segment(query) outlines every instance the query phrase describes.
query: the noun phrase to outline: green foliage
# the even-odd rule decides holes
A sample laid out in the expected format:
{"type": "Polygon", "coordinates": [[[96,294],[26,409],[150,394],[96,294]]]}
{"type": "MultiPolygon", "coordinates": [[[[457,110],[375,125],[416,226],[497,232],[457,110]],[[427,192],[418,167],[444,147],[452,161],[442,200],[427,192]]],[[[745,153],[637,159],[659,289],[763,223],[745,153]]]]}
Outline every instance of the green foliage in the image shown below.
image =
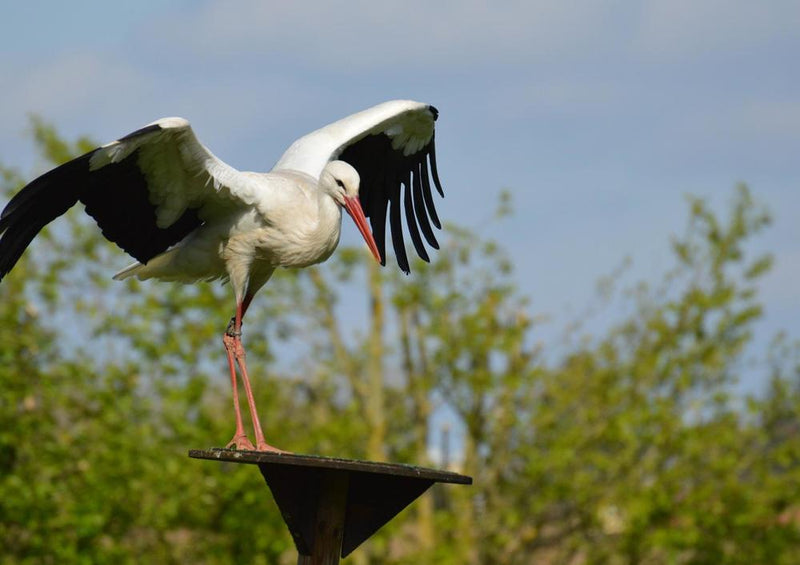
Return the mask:
{"type": "MultiPolygon", "coordinates": [[[[729,215],[720,218],[703,200],[691,199],[688,230],[671,242],[677,264],[655,288],[640,284],[619,298],[628,315],[602,335],[566,342],[561,356],[545,356],[536,340],[539,320],[514,282],[513,265],[500,246],[454,225],[431,265],[415,262],[411,278],[376,266],[363,249],[340,249],[324,267],[276,274],[248,313],[245,338],[256,396],[268,440],[292,451],[438,465],[431,447],[440,446],[436,415],[446,409],[458,418],[448,464],[475,477],[474,487],[433,489],[352,556],[355,563],[688,563],[797,563],[800,541],[800,344],[780,335],[765,356],[770,379],[763,397],[741,398],[734,387],[750,368],[742,358],[761,310],[757,283],[773,262],[769,255],[750,257],[746,242],[770,222],[744,186],[737,188],[729,215]]],[[[0,563],[292,563],[293,545],[259,475],[251,470],[186,459],[186,449],[224,444],[233,432],[230,386],[220,337],[233,306],[227,286],[128,282],[108,285],[109,274],[129,259],[102,239],[89,219],[77,209],[40,235],[0,288],[0,563]]],[[[45,162],[55,165],[92,148],[89,139],[67,144],[50,125],[34,118],[32,132],[45,162]]],[[[0,168],[8,194],[23,184],[18,172],[0,168]]],[[[509,214],[509,194],[502,194],[497,216],[509,214]]]]}

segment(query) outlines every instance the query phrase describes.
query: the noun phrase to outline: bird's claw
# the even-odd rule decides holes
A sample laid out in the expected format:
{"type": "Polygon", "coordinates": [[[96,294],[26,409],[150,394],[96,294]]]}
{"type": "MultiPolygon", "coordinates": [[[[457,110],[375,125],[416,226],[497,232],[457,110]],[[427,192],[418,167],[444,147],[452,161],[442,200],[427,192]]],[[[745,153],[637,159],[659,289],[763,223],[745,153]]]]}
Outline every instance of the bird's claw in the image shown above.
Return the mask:
{"type": "Polygon", "coordinates": [[[243,434],[239,434],[234,436],[230,442],[224,447],[227,449],[233,449],[243,451],[253,451],[277,453],[290,453],[268,444],[264,441],[259,442],[257,446],[254,446],[252,442],[243,434]]]}
{"type": "Polygon", "coordinates": [[[256,448],[244,434],[239,434],[234,436],[230,442],[226,445],[226,449],[231,449],[251,451],[256,451],[256,448]]]}
{"type": "Polygon", "coordinates": [[[257,450],[261,452],[267,452],[283,454],[289,454],[290,452],[282,450],[266,443],[267,442],[259,442],[257,448],[257,450]]]}

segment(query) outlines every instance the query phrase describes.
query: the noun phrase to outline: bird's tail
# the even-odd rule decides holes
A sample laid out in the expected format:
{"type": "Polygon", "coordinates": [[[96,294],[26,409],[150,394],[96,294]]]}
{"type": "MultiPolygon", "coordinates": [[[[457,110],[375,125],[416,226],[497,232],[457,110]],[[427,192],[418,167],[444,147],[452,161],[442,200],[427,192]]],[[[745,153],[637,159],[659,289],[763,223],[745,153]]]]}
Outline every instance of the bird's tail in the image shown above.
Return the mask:
{"type": "Polygon", "coordinates": [[[132,264],[120,271],[116,273],[113,277],[114,280],[124,280],[132,276],[136,276],[138,272],[145,266],[138,262],[132,264]]]}
{"type": "Polygon", "coordinates": [[[123,280],[134,276],[140,280],[145,280],[151,278],[158,278],[162,280],[174,280],[173,276],[170,276],[171,272],[175,270],[171,268],[171,259],[176,247],[154,257],[145,263],[136,262],[130,265],[117,273],[113,277],[114,280],[123,280]]]}
{"type": "Polygon", "coordinates": [[[181,246],[176,246],[144,263],[134,263],[120,271],[112,277],[116,280],[122,280],[132,277],[142,280],[154,278],[162,281],[186,283],[193,283],[199,281],[213,281],[224,277],[224,270],[214,271],[209,271],[205,269],[193,269],[189,267],[198,263],[187,262],[186,258],[180,255],[181,246]]]}

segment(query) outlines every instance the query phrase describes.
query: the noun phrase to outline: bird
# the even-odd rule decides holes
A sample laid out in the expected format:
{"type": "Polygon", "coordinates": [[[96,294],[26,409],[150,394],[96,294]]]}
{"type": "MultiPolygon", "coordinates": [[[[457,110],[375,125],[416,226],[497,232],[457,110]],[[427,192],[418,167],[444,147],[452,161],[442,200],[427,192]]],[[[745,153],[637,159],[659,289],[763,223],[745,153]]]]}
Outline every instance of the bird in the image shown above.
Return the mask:
{"type": "Polygon", "coordinates": [[[176,117],[163,118],[48,171],[24,186],[7,204],[0,215],[0,280],[8,274],[39,231],[80,201],[106,237],[137,261],[114,275],[115,280],[134,278],[190,283],[219,280],[229,283],[235,299],[235,312],[222,335],[232,387],[236,431],[226,449],[281,452],[279,448],[267,443],[260,423],[245,362],[245,350],[241,340],[243,319],[257,291],[266,283],[277,268],[303,268],[327,260],[338,245],[343,210],[350,215],[376,261],[385,266],[387,216],[397,266],[408,275],[410,269],[401,219],[420,259],[430,261],[426,246],[439,249],[433,228],[442,229],[433,198],[432,184],[442,198],[444,194],[437,169],[434,139],[438,110],[432,105],[409,100],[390,100],[336,121],[295,140],[268,173],[240,171],[223,162],[199,142],[188,120],[176,117]],[[237,385],[237,365],[244,386],[255,437],[253,445],[244,431],[237,385]]]}

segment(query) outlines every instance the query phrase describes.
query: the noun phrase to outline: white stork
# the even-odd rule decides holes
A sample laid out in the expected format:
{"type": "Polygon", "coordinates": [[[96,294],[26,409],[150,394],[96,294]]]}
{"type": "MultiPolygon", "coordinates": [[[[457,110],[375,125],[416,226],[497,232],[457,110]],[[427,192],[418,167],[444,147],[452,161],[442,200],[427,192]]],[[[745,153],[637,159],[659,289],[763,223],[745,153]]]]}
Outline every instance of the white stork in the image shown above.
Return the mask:
{"type": "Polygon", "coordinates": [[[429,260],[422,238],[433,248],[439,248],[431,226],[441,227],[432,198],[431,179],[442,196],[434,149],[434,123],[439,112],[432,106],[414,101],[389,101],[347,117],[294,141],[269,173],[240,172],[217,158],[198,141],[187,120],[180,118],[164,118],[60,166],[36,178],[15,195],[0,215],[0,280],[10,271],[39,230],[80,201],[101,229],[104,236],[139,261],[114,275],[115,280],[132,277],[189,283],[219,279],[230,282],[236,301],[236,311],[223,336],[232,382],[236,429],[227,447],[250,450],[277,450],[265,442],[248,378],[241,336],[242,320],[256,292],[266,283],[277,267],[304,267],[325,261],[339,244],[342,207],[349,213],[376,259],[385,265],[385,231],[387,208],[396,258],[401,270],[409,272],[401,219],[404,208],[408,233],[420,258],[429,260]],[[254,427],[256,446],[246,438],[238,401],[236,368],[238,363],[254,427]],[[371,233],[364,217],[370,218],[371,233]]]}

